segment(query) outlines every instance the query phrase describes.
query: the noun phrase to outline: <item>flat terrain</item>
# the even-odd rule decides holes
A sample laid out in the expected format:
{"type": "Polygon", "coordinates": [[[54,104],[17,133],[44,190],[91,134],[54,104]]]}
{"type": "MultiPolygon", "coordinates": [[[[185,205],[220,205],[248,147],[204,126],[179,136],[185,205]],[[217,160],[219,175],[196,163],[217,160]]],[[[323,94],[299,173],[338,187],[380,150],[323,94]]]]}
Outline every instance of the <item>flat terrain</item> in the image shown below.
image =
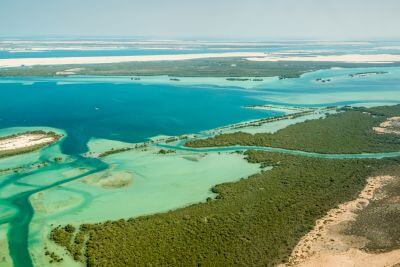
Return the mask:
{"type": "Polygon", "coordinates": [[[312,231],[302,238],[293,251],[289,263],[285,266],[297,266],[301,267],[312,266],[341,266],[345,267],[356,266],[393,266],[400,263],[400,248],[397,243],[399,236],[395,218],[400,215],[397,207],[399,203],[399,184],[400,178],[398,174],[399,166],[385,170],[385,175],[371,177],[367,180],[367,184],[356,199],[342,204],[331,210],[322,218],[317,221],[312,231]]]}
{"type": "MultiPolygon", "coordinates": [[[[361,202],[372,198],[376,189],[390,177],[395,177],[400,158],[374,159],[324,159],[248,150],[245,154],[249,162],[261,164],[262,168],[259,173],[237,182],[218,185],[211,189],[217,195],[216,199],[209,198],[207,202],[156,215],[94,224],[86,224],[76,227],[69,225],[56,227],[49,238],[65,248],[72,257],[88,266],[155,265],[168,265],[183,266],[200,265],[273,266],[289,261],[293,251],[305,235],[313,229],[317,220],[332,213],[338,205],[343,204],[335,215],[339,214],[355,199],[362,197],[361,202]],[[272,170],[263,168],[273,166],[272,170]]],[[[387,139],[379,139],[387,136],[374,133],[373,128],[389,118],[399,114],[399,106],[369,109],[349,109],[336,116],[310,122],[298,123],[302,132],[290,130],[284,135],[279,131],[271,136],[277,136],[286,143],[302,144],[305,150],[315,151],[317,147],[311,142],[305,142],[306,138],[319,137],[318,132],[334,122],[335,127],[329,128],[334,144],[350,143],[365,132],[379,136],[368,140],[368,146],[376,147],[378,152],[397,147],[390,135],[387,139]],[[340,125],[350,128],[342,135],[343,129],[340,125]],[[352,128],[355,121],[359,122],[352,128]]],[[[373,251],[382,250],[373,239],[376,229],[365,232],[365,224],[348,228],[361,238],[372,240],[368,246],[357,247],[361,251],[367,249],[373,251]]],[[[389,221],[382,230],[382,234],[396,232],[397,226],[389,221]]],[[[370,215],[368,222],[376,221],[373,225],[379,225],[382,216],[370,215]]],[[[341,147],[342,151],[359,151],[359,141],[355,146],[341,147]]],[[[386,251],[396,249],[398,244],[386,242],[386,251]]]]}
{"type": "MultiPolygon", "coordinates": [[[[125,76],[150,76],[167,75],[177,77],[273,77],[278,76],[282,78],[294,78],[308,72],[335,67],[355,68],[358,67],[382,67],[382,64],[359,63],[331,62],[286,62],[250,61],[245,59],[235,58],[212,58],[208,59],[201,59],[178,61],[133,62],[96,64],[83,64],[43,66],[32,66],[5,68],[0,68],[0,77],[21,76],[62,76],[74,74],[83,75],[101,75],[110,76],[114,75],[125,76]]],[[[387,63],[384,67],[396,66],[400,66],[400,63],[387,63]]]]}
{"type": "Polygon", "coordinates": [[[30,152],[36,150],[53,143],[59,140],[61,136],[53,132],[35,131],[30,131],[32,132],[27,132],[19,134],[2,137],[0,137],[0,158],[3,157],[15,155],[30,152]]]}
{"type": "Polygon", "coordinates": [[[367,109],[363,108],[351,108],[346,112],[330,115],[326,118],[307,121],[303,123],[292,125],[273,134],[265,133],[252,134],[239,132],[220,135],[205,139],[190,141],[185,145],[196,148],[207,147],[241,145],[248,146],[266,146],[322,153],[371,153],[395,151],[400,151],[400,139],[395,135],[386,135],[380,134],[374,131],[375,127],[396,114],[400,113],[400,105],[390,107],[380,107],[367,109]]]}

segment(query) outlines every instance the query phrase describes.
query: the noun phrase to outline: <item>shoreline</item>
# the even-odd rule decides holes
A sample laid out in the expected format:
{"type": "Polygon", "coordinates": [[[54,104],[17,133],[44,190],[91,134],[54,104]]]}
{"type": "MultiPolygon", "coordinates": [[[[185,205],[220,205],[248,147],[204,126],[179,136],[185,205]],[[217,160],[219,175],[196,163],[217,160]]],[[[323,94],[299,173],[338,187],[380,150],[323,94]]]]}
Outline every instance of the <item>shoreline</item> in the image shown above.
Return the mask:
{"type": "MultiPolygon", "coordinates": [[[[216,52],[212,53],[175,54],[157,55],[143,55],[121,56],[89,56],[67,57],[18,58],[4,58],[0,59],[0,68],[32,67],[32,66],[81,65],[116,63],[145,62],[180,61],[202,59],[218,59],[241,58],[246,61],[253,62],[311,62],[342,63],[365,64],[388,64],[400,62],[400,54],[354,54],[332,55],[320,55],[316,54],[308,56],[288,56],[284,54],[271,52],[216,52]]],[[[59,75],[65,75],[74,74],[77,68],[68,68],[59,72],[59,75]]]]}
{"type": "Polygon", "coordinates": [[[250,57],[246,59],[250,61],[263,62],[270,61],[268,62],[289,61],[295,61],[318,62],[335,62],[356,63],[379,64],[386,64],[398,62],[400,61],[400,55],[396,54],[355,54],[333,55],[324,55],[302,56],[287,56],[277,53],[261,57],[250,57]]]}
{"type": "Polygon", "coordinates": [[[54,132],[46,132],[42,130],[32,131],[22,132],[15,134],[4,136],[0,136],[0,158],[4,158],[9,157],[16,155],[23,154],[35,151],[47,146],[55,143],[59,141],[63,136],[54,132]]]}
{"type": "MultiPolygon", "coordinates": [[[[175,157],[177,157],[173,154],[169,155],[157,155],[157,159],[159,157],[161,161],[159,162],[161,163],[166,159],[175,157]]],[[[138,176],[136,172],[134,178],[133,182],[137,187],[137,179],[141,179],[140,174],[143,171],[139,169],[139,174],[138,176]]],[[[147,152],[142,152],[145,153],[140,155],[146,155],[152,157],[156,157],[155,155],[155,151],[158,151],[158,149],[156,149],[153,154],[151,150],[147,152]],[[149,153],[150,151],[150,155],[149,153]]],[[[130,157],[131,154],[128,153],[131,153],[127,151],[128,154],[124,155],[121,155],[122,158],[129,158],[129,160],[133,160],[130,157]]],[[[227,153],[222,153],[222,155],[227,157],[228,158],[235,157],[232,155],[233,156],[229,156],[229,152],[227,153]]],[[[114,162],[113,159],[115,157],[111,157],[106,160],[109,161],[109,163],[113,163],[114,162]]],[[[55,190],[48,190],[43,194],[47,195],[48,193],[48,192],[52,191],[54,195],[54,191],[58,192],[55,190]]],[[[239,166],[240,161],[237,159],[235,166],[239,166]]],[[[82,187],[82,185],[77,188],[78,189],[84,188],[82,187]]],[[[35,253],[36,256],[39,257],[38,254],[35,253]]],[[[48,215],[52,216],[51,212],[48,215]]],[[[174,209],[178,207],[173,207],[174,209]]],[[[40,221],[40,216],[39,218],[39,223],[40,221]]],[[[41,214],[42,216],[45,214],[41,214]]],[[[239,178],[239,175],[238,177],[235,178],[239,178]]],[[[47,227],[47,224],[46,226],[43,227],[47,227]]],[[[207,196],[203,197],[206,198],[206,197],[207,196]]],[[[43,202],[46,203],[46,201],[43,202]]],[[[37,249],[37,248],[38,247],[34,248],[37,249]]],[[[139,157],[142,158],[144,157],[139,157]]],[[[96,188],[95,191],[97,190],[96,188]]],[[[171,138],[170,136],[169,138],[171,138]]],[[[178,156],[180,156],[179,154],[178,156]]],[[[117,157],[119,157],[118,155],[117,157]]],[[[118,162],[117,160],[116,162],[118,162]]],[[[197,164],[196,166],[198,166],[197,164]]],[[[123,190],[125,190],[124,188],[123,190]]],[[[190,202],[189,204],[191,204],[190,202]]],[[[186,206],[185,204],[184,206],[186,206]]],[[[157,211],[156,213],[158,213],[157,211]]],[[[45,215],[47,215],[46,213],[45,215]]],[[[73,218],[72,216],[71,218],[73,218]]],[[[38,223],[37,221],[36,223],[38,223]]],[[[40,258],[42,258],[41,256],[40,258]]],[[[139,161],[139,158],[138,159],[139,161]]],[[[51,196],[50,197],[51,199],[51,196]]],[[[67,216],[68,218],[68,215],[67,216]]]]}
{"type": "Polygon", "coordinates": [[[379,199],[378,192],[386,185],[396,178],[387,174],[378,176],[369,177],[365,186],[356,199],[338,205],[338,207],[331,210],[323,217],[315,222],[315,227],[301,239],[293,250],[289,262],[279,266],[284,267],[295,266],[299,267],[322,266],[366,266],[367,262],[376,266],[393,266],[400,263],[400,250],[396,249],[385,252],[376,252],[374,253],[363,251],[362,248],[367,242],[366,238],[349,235],[343,232],[349,223],[356,220],[359,212],[369,205],[372,200],[379,199]]]}
{"type": "Polygon", "coordinates": [[[0,59],[0,68],[28,66],[43,65],[68,65],[91,64],[119,63],[128,62],[141,62],[164,61],[175,61],[199,59],[216,58],[235,58],[258,57],[266,56],[266,53],[260,52],[228,52],[226,53],[209,53],[191,54],[169,55],[153,55],[131,56],[121,56],[75,57],[42,58],[22,58],[0,59]]]}

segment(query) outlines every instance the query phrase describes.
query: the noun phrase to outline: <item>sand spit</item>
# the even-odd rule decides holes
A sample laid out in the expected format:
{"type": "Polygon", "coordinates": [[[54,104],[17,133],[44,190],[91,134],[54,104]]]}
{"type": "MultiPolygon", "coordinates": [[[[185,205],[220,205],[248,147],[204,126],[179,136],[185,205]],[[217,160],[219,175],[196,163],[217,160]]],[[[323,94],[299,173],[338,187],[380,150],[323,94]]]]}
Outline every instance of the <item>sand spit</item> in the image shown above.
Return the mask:
{"type": "Polygon", "coordinates": [[[96,173],[82,179],[82,182],[87,184],[96,186],[101,187],[107,189],[121,188],[130,186],[132,183],[133,179],[133,175],[131,172],[127,171],[115,171],[111,170],[106,170],[102,172],[96,173]]]}
{"type": "Polygon", "coordinates": [[[259,52],[229,52],[227,53],[211,53],[191,54],[169,55],[153,55],[131,56],[116,56],[82,57],[69,57],[47,58],[22,58],[0,59],[0,67],[19,67],[23,66],[46,65],[62,65],[85,64],[97,64],[112,63],[135,62],[167,61],[171,61],[212,58],[233,58],[237,57],[241,58],[254,57],[263,57],[267,54],[259,52]]]}
{"type": "Polygon", "coordinates": [[[27,134],[23,134],[0,140],[0,152],[9,151],[28,148],[40,145],[46,145],[54,142],[57,140],[55,136],[50,136],[45,133],[25,133],[27,134]]]}
{"type": "Polygon", "coordinates": [[[393,118],[389,118],[384,122],[379,125],[379,127],[374,127],[373,130],[379,133],[393,134],[397,134],[400,135],[400,117],[391,117],[393,118]]]}
{"type": "Polygon", "coordinates": [[[358,54],[334,55],[326,55],[304,56],[287,56],[278,53],[274,54],[271,54],[267,56],[263,57],[250,57],[246,60],[255,61],[268,61],[272,62],[283,61],[295,61],[318,62],[334,62],[357,63],[369,63],[373,64],[382,63],[391,63],[400,61],[400,55],[388,54],[370,54],[366,55],[358,54]]]}
{"type": "Polygon", "coordinates": [[[289,263],[282,266],[297,266],[301,267],[312,266],[333,266],[349,267],[380,266],[391,266],[400,263],[400,250],[396,250],[389,252],[376,254],[363,252],[360,248],[368,242],[365,238],[346,235],[341,233],[348,222],[355,220],[357,211],[367,206],[370,200],[374,200],[378,198],[376,191],[393,179],[395,178],[391,176],[378,176],[369,178],[366,186],[360,194],[358,198],[352,201],[342,204],[328,212],[326,216],[316,222],[315,227],[307,235],[302,238],[293,251],[289,263]]]}
{"type": "Polygon", "coordinates": [[[62,71],[56,72],[56,75],[73,75],[77,74],[77,72],[81,71],[85,68],[71,68],[73,69],[69,69],[62,71]]]}

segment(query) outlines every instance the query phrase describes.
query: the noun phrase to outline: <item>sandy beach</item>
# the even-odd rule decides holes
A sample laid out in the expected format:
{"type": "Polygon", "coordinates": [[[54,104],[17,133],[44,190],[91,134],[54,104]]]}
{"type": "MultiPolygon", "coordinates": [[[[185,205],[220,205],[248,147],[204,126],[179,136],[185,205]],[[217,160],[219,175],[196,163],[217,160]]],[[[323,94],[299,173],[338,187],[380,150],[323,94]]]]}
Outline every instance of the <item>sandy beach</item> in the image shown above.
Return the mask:
{"type": "Polygon", "coordinates": [[[271,62],[286,61],[328,62],[359,63],[381,64],[397,62],[400,62],[400,55],[388,54],[374,54],[364,55],[358,54],[336,55],[293,56],[288,56],[284,54],[278,53],[248,52],[228,52],[224,53],[210,53],[188,54],[166,55],[151,55],[129,56],[107,56],[85,57],[68,57],[46,58],[20,58],[0,59],[0,68],[13,67],[44,65],[73,65],[96,64],[114,63],[135,62],[169,61],[175,61],[199,59],[214,58],[244,58],[250,61],[255,61],[260,62],[267,61],[271,62]]]}
{"type": "Polygon", "coordinates": [[[211,58],[232,58],[265,57],[266,53],[256,52],[230,52],[226,53],[212,53],[192,54],[170,55],[154,55],[132,56],[112,56],[90,57],[69,57],[47,58],[22,58],[0,59],[0,67],[18,67],[23,66],[46,65],[62,65],[85,64],[97,64],[112,63],[135,62],[165,61],[174,61],[211,58]]]}
{"type": "Polygon", "coordinates": [[[394,117],[390,118],[387,118],[389,119],[379,125],[379,127],[374,127],[373,130],[379,133],[394,134],[400,135],[400,117],[394,117]]]}
{"type": "Polygon", "coordinates": [[[27,133],[28,134],[24,134],[0,140],[0,152],[5,151],[9,151],[26,148],[33,147],[33,146],[49,144],[57,140],[54,136],[48,136],[47,134],[27,133]]]}
{"type": "Polygon", "coordinates": [[[350,267],[375,266],[393,266],[400,263],[400,249],[382,253],[368,253],[360,248],[368,241],[364,238],[343,234],[342,230],[346,223],[355,220],[357,211],[367,206],[371,200],[377,199],[377,191],[395,178],[391,176],[377,176],[371,177],[367,180],[368,183],[359,195],[357,199],[341,204],[336,208],[329,211],[327,215],[317,221],[314,228],[306,235],[302,238],[293,251],[288,263],[279,267],[289,266],[308,267],[324,266],[329,267],[337,266],[350,267]]]}
{"type": "Polygon", "coordinates": [[[267,56],[263,57],[250,57],[246,60],[255,61],[268,61],[272,62],[283,61],[296,61],[319,62],[334,62],[357,63],[368,63],[372,64],[383,63],[381,64],[387,63],[391,63],[400,61],[400,55],[390,54],[357,54],[335,55],[326,55],[304,56],[286,56],[282,54],[277,53],[275,54],[271,54],[267,56]]]}

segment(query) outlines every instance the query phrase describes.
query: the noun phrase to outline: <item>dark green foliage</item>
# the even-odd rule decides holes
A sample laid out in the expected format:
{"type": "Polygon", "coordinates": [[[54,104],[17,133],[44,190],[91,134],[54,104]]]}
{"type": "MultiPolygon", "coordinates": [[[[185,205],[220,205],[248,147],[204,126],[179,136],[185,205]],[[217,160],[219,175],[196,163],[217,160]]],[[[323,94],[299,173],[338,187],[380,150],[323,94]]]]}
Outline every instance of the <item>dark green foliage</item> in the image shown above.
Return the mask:
{"type": "Polygon", "coordinates": [[[61,162],[62,161],[62,157],[55,157],[54,160],[56,162],[61,162]]]}
{"type": "Polygon", "coordinates": [[[75,227],[69,224],[65,226],[64,229],[67,233],[74,233],[75,231],[75,227]]]}
{"type": "Polygon", "coordinates": [[[215,137],[187,142],[186,145],[192,147],[203,147],[226,146],[238,145],[253,146],[267,146],[323,153],[348,153],[379,152],[400,151],[400,137],[388,134],[379,134],[373,131],[373,127],[378,125],[389,117],[400,114],[400,105],[399,106],[372,108],[368,109],[364,108],[343,108],[347,111],[337,114],[331,115],[324,119],[312,120],[290,126],[279,131],[273,134],[267,133],[251,134],[240,132],[228,134],[223,134],[215,137]]]}
{"type": "Polygon", "coordinates": [[[79,231],[76,234],[76,228],[69,224],[63,227],[60,226],[52,230],[50,237],[51,240],[60,245],[66,248],[69,254],[77,261],[84,261],[83,250],[86,241],[84,227],[80,227],[79,231]]]}
{"type": "MultiPolygon", "coordinates": [[[[273,266],[286,260],[301,237],[313,227],[315,220],[340,203],[347,201],[355,197],[364,186],[367,177],[385,165],[398,164],[398,160],[338,160],[311,158],[255,151],[246,152],[248,161],[277,165],[270,171],[266,171],[235,183],[229,183],[216,186],[211,190],[219,195],[219,198],[166,213],[132,219],[81,226],[80,231],[88,237],[84,254],[87,258],[86,265],[91,266],[163,266],[167,265],[182,266],[204,265],[209,266],[273,266]]],[[[56,227],[52,234],[54,240],[60,245],[71,244],[64,241],[65,232],[56,227]]]]}
{"type": "Polygon", "coordinates": [[[54,263],[54,262],[58,263],[63,261],[63,258],[59,256],[53,252],[48,251],[47,247],[46,249],[45,247],[45,252],[44,254],[50,258],[49,263],[54,263]]]}
{"type": "Polygon", "coordinates": [[[355,221],[351,223],[347,230],[345,231],[347,234],[359,236],[367,238],[369,241],[363,249],[374,252],[381,251],[389,251],[400,248],[400,229],[399,225],[400,211],[400,166],[397,166],[387,171],[383,174],[396,176],[397,177],[387,185],[380,192],[384,197],[370,201],[370,204],[359,212],[355,221]]]}
{"type": "Polygon", "coordinates": [[[111,150],[106,151],[99,154],[99,157],[104,157],[114,154],[125,152],[133,149],[134,148],[127,147],[126,148],[122,148],[116,149],[112,148],[111,150]]]}
{"type": "Polygon", "coordinates": [[[170,150],[160,149],[158,153],[159,154],[168,154],[175,153],[175,150],[170,150]]]}
{"type": "Polygon", "coordinates": [[[166,138],[165,143],[170,143],[178,140],[179,139],[175,137],[171,137],[167,139],[166,138]]]}
{"type": "MultiPolygon", "coordinates": [[[[381,67],[381,64],[362,64],[331,62],[261,62],[249,61],[244,59],[226,58],[217,59],[203,59],[179,61],[136,62],[102,64],[68,65],[40,66],[9,68],[4,68],[0,69],[0,76],[56,76],[56,73],[67,69],[76,68],[83,69],[75,73],[82,75],[112,75],[131,76],[126,78],[131,80],[134,76],[167,75],[174,77],[266,77],[279,76],[281,79],[298,77],[304,73],[322,69],[328,69],[334,67],[372,67],[374,66],[381,67]]],[[[391,64],[387,64],[387,66],[399,66],[398,62],[391,64]]]]}
{"type": "MultiPolygon", "coordinates": [[[[329,210],[356,197],[365,185],[367,177],[388,172],[400,164],[400,159],[334,159],[312,158],[290,155],[257,151],[249,151],[245,153],[249,162],[260,163],[263,167],[274,166],[273,170],[265,171],[234,183],[227,183],[213,187],[211,191],[217,195],[215,200],[208,198],[206,202],[166,213],[126,220],[110,221],[103,223],[82,225],[75,236],[71,235],[63,228],[58,227],[52,231],[52,240],[65,247],[76,259],[84,261],[87,266],[191,266],[195,265],[218,266],[274,266],[287,260],[293,248],[302,236],[312,228],[316,219],[320,218],[329,210]]],[[[346,107],[341,110],[347,111],[322,120],[310,121],[289,127],[273,135],[265,134],[252,136],[241,133],[225,139],[219,137],[191,143],[209,142],[206,145],[230,145],[239,143],[249,145],[271,144],[277,146],[323,152],[348,152],[396,150],[399,146],[397,137],[373,134],[372,127],[389,117],[400,114],[400,106],[368,109],[346,107]]],[[[399,214],[391,209],[376,214],[387,219],[388,230],[384,230],[382,236],[392,235],[394,240],[398,240],[398,227],[394,227],[399,214]]],[[[358,233],[369,237],[376,229],[369,230],[361,227],[355,227],[367,231],[358,233]]],[[[375,239],[373,246],[381,248],[375,239]]],[[[374,225],[379,226],[378,220],[374,225]]]]}
{"type": "Polygon", "coordinates": [[[68,225],[64,227],[59,226],[51,231],[50,239],[66,248],[66,250],[70,252],[72,251],[71,240],[73,239],[74,235],[75,228],[74,227],[72,232],[71,230],[73,229],[68,225]]]}

